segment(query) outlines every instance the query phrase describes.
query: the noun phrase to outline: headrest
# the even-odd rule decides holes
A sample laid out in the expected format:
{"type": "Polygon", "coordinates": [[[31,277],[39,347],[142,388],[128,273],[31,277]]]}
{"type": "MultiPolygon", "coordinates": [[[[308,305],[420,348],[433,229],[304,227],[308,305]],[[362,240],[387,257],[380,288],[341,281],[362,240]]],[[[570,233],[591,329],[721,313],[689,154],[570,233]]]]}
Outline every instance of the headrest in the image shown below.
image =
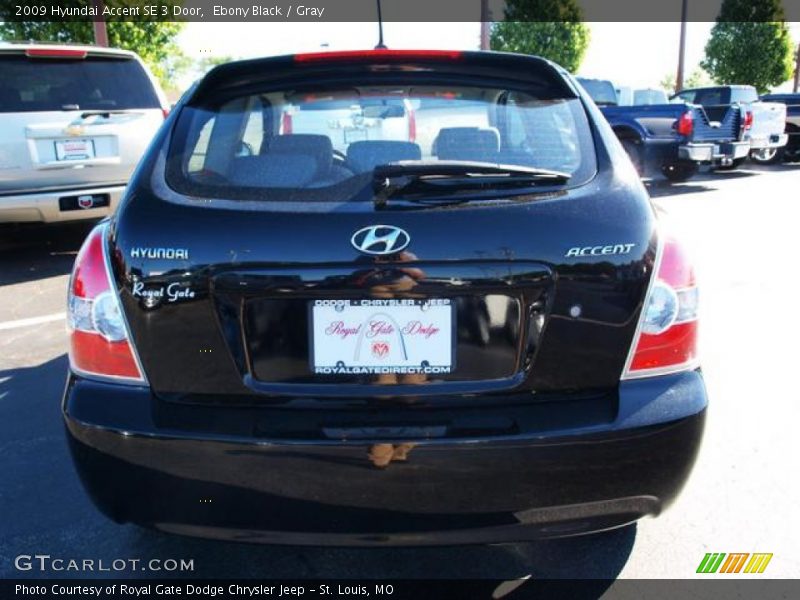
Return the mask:
{"type": "Polygon", "coordinates": [[[286,153],[280,154],[253,156],[236,158],[233,162],[229,179],[234,184],[252,187],[303,187],[313,180],[316,163],[313,157],[307,155],[286,153]]]}
{"type": "Polygon", "coordinates": [[[450,128],[442,128],[435,142],[435,154],[442,160],[463,160],[494,161],[500,148],[500,141],[498,131],[492,128],[464,127],[454,127],[450,128]]]}
{"type": "Polygon", "coordinates": [[[271,155],[281,155],[288,154],[308,156],[314,160],[317,168],[313,174],[313,178],[325,178],[329,173],[333,163],[333,148],[331,140],[326,135],[308,134],[287,134],[273,137],[269,143],[266,154],[271,155]]]}
{"type": "Polygon", "coordinates": [[[373,170],[376,166],[403,160],[421,160],[421,150],[418,144],[404,141],[379,141],[360,141],[351,143],[347,149],[347,161],[359,173],[367,172],[373,170]]]}

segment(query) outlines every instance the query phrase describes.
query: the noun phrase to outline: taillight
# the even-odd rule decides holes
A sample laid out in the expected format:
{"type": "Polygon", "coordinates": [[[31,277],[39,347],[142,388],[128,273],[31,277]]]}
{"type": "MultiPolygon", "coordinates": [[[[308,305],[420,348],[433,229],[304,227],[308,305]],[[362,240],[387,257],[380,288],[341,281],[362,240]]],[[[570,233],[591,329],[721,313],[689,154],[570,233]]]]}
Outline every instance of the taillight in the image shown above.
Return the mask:
{"type": "Polygon", "coordinates": [[[76,373],[90,377],[112,378],[123,382],[144,383],[144,378],[130,341],[126,323],[110,275],[105,245],[106,225],[100,225],[92,230],[78,253],[69,285],[67,319],[70,341],[69,357],[71,369],[76,373]]]}
{"type": "Polygon", "coordinates": [[[664,242],[656,262],[656,270],[649,288],[630,355],[622,379],[628,379],[658,375],[693,369],[698,366],[697,344],[698,324],[698,290],[693,269],[684,250],[674,238],[668,238],[664,242]]]}
{"type": "Polygon", "coordinates": [[[415,112],[413,108],[409,107],[407,111],[408,117],[408,141],[412,142],[416,141],[417,130],[416,123],[416,117],[415,112]]]}
{"type": "Polygon", "coordinates": [[[752,127],[754,120],[754,116],[752,111],[746,111],[744,116],[743,127],[745,131],[748,130],[752,127]]]}
{"type": "Polygon", "coordinates": [[[166,120],[170,113],[170,109],[164,108],[162,108],[162,113],[164,120],[166,120]]]}
{"type": "Polygon", "coordinates": [[[291,113],[284,112],[282,116],[281,134],[284,135],[292,134],[293,125],[292,122],[292,117],[291,113]]]}
{"type": "Polygon", "coordinates": [[[677,121],[676,130],[680,135],[688,137],[692,135],[693,129],[693,116],[691,110],[683,113],[677,121]]]}

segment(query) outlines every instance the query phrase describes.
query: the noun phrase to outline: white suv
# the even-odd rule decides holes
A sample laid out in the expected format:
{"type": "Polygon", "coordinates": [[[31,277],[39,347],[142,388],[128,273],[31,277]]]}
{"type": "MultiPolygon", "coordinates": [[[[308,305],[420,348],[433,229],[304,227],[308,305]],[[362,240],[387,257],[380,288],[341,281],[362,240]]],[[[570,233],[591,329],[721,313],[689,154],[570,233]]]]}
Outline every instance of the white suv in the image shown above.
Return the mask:
{"type": "Polygon", "coordinates": [[[135,166],[168,112],[166,98],[152,75],[136,54],[123,50],[84,46],[1,43],[0,48],[0,222],[51,222],[99,218],[113,211],[135,166]]]}

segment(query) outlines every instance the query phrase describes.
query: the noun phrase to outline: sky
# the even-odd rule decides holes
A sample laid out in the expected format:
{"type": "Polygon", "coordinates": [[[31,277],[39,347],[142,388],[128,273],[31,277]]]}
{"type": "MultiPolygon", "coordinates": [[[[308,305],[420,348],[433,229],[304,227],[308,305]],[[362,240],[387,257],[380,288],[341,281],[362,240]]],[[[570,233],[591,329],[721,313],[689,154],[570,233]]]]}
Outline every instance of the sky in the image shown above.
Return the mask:
{"type": "MultiPolygon", "coordinates": [[[[242,58],[325,50],[365,49],[374,47],[377,41],[377,25],[370,23],[258,23],[250,22],[228,23],[200,23],[190,22],[180,35],[179,43],[188,56],[198,58],[206,56],[242,58]]],[[[676,73],[680,25],[674,22],[644,23],[590,22],[591,41],[578,75],[612,80],[619,86],[630,86],[636,88],[658,87],[666,75],[676,73]]],[[[384,41],[390,48],[475,49],[479,47],[479,23],[408,23],[388,22],[384,24],[384,41]]],[[[691,73],[700,62],[713,23],[691,22],[687,24],[686,74],[691,73]]],[[[800,42],[800,23],[790,23],[794,44],[800,42]]]]}

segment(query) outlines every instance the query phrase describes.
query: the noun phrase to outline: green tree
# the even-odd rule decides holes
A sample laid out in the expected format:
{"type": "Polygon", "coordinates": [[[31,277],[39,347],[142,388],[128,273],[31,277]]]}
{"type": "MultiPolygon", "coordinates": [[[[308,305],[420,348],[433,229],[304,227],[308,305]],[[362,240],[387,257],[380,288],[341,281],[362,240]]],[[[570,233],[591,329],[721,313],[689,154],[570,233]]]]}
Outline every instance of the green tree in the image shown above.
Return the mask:
{"type": "MultiPolygon", "coordinates": [[[[181,52],[174,40],[183,27],[183,23],[177,22],[142,21],[138,22],[110,19],[107,23],[107,29],[110,46],[134,51],[144,60],[166,88],[172,87],[176,77],[185,66],[181,52]]],[[[30,40],[50,42],[90,44],[94,43],[93,24],[86,21],[67,20],[58,22],[46,21],[26,21],[14,22],[8,21],[0,23],[0,40],[30,40]]],[[[106,0],[106,5],[131,5],[131,1],[119,0],[106,0]]],[[[170,5],[175,3],[154,0],[151,4],[170,5]]]]}
{"type": "Polygon", "coordinates": [[[552,60],[572,72],[577,71],[588,47],[590,36],[589,27],[581,21],[582,12],[576,0],[507,0],[504,16],[505,20],[493,24],[490,41],[491,49],[537,55],[552,60]]]}
{"type": "Polygon", "coordinates": [[[705,58],[701,64],[714,80],[721,84],[752,84],[762,93],[790,78],[792,74],[792,42],[786,22],[781,0],[724,0],[718,17],[705,48],[705,58]]]}

